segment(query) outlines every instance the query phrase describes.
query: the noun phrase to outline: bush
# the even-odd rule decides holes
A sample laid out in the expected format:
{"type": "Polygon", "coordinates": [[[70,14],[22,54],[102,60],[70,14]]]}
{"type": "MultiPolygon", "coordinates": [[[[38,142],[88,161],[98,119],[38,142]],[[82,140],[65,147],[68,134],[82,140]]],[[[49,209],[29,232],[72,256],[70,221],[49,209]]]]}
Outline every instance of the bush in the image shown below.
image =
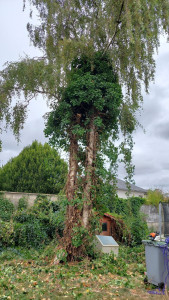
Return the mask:
{"type": "Polygon", "coordinates": [[[139,213],[141,205],[143,205],[144,204],[146,200],[144,198],[136,197],[132,197],[127,199],[120,198],[116,198],[113,204],[113,211],[120,215],[126,216],[131,215],[137,215],[139,213]]]}
{"type": "Polygon", "coordinates": [[[54,194],[58,194],[64,187],[67,174],[67,165],[54,148],[52,148],[46,143],[43,145],[35,140],[31,145],[24,148],[18,156],[11,159],[5,165],[0,168],[0,190],[4,191],[25,192],[39,193],[54,194]]]}
{"type": "Polygon", "coordinates": [[[154,190],[148,190],[146,201],[146,204],[149,205],[153,205],[157,207],[158,207],[160,201],[163,202],[164,200],[164,196],[160,190],[156,189],[157,190],[152,191],[154,190]]]}
{"type": "Polygon", "coordinates": [[[145,221],[143,216],[140,212],[140,206],[144,204],[146,200],[144,198],[136,197],[130,197],[132,198],[124,199],[120,198],[116,198],[116,201],[114,201],[114,206],[112,214],[115,212],[116,213],[121,216],[123,220],[126,225],[125,231],[123,232],[124,236],[124,239],[126,243],[132,245],[132,246],[141,244],[143,239],[148,235],[148,229],[146,221],[145,221]]]}
{"type": "Polygon", "coordinates": [[[22,197],[19,201],[18,207],[16,211],[14,211],[14,206],[7,198],[6,200],[2,194],[0,196],[0,247],[7,247],[12,245],[19,246],[23,246],[27,248],[33,247],[38,248],[50,243],[54,238],[55,240],[57,234],[62,237],[64,228],[64,219],[65,213],[66,203],[60,195],[60,200],[56,202],[48,200],[45,196],[40,195],[37,197],[33,206],[29,207],[26,199],[22,197]]]}
{"type": "Polygon", "coordinates": [[[16,223],[14,226],[14,237],[15,245],[18,246],[33,247],[37,248],[43,246],[43,245],[48,243],[49,239],[49,237],[48,237],[45,229],[39,221],[40,220],[35,220],[30,223],[29,222],[21,223],[16,223]]]}
{"type": "Polygon", "coordinates": [[[22,210],[18,209],[13,218],[14,222],[14,237],[15,245],[19,246],[32,247],[38,248],[48,243],[56,237],[56,231],[61,236],[63,231],[64,225],[64,214],[65,210],[61,202],[56,202],[48,200],[45,196],[39,195],[36,199],[34,205],[28,209],[22,210]]]}
{"type": "Polygon", "coordinates": [[[13,203],[9,200],[5,198],[3,194],[0,194],[0,219],[2,219],[4,221],[9,221],[11,218],[14,212],[14,207],[13,203]]]}
{"type": "Polygon", "coordinates": [[[133,219],[131,223],[130,229],[131,229],[132,242],[132,246],[139,245],[142,243],[143,238],[145,238],[148,234],[148,228],[146,222],[140,217],[142,216],[138,216],[134,218],[133,219]]]}
{"type": "Polygon", "coordinates": [[[5,247],[10,246],[14,244],[13,233],[14,230],[13,223],[12,221],[8,222],[5,222],[0,219],[0,247],[4,247],[5,245],[5,247]]]}
{"type": "Polygon", "coordinates": [[[18,205],[18,209],[19,211],[24,210],[26,210],[28,207],[28,200],[24,197],[23,197],[19,199],[18,205]]]}

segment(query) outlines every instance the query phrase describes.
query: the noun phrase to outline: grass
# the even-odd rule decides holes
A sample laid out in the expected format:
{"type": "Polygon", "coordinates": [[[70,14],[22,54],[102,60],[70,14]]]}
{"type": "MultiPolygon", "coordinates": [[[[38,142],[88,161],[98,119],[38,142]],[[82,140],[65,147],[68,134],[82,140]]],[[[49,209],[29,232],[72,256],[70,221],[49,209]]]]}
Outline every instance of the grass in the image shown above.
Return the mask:
{"type": "Polygon", "coordinates": [[[8,299],[25,300],[30,299],[43,300],[72,299],[106,299],[149,299],[163,299],[164,296],[152,295],[147,291],[152,290],[152,286],[148,285],[144,285],[143,280],[145,276],[144,273],[146,269],[145,265],[144,246],[132,248],[121,246],[119,256],[116,260],[113,255],[105,255],[94,260],[85,259],[80,262],[68,263],[56,265],[52,265],[51,261],[54,251],[54,246],[48,246],[44,251],[36,251],[32,249],[27,250],[20,248],[9,248],[0,252],[0,300],[8,299]]]}

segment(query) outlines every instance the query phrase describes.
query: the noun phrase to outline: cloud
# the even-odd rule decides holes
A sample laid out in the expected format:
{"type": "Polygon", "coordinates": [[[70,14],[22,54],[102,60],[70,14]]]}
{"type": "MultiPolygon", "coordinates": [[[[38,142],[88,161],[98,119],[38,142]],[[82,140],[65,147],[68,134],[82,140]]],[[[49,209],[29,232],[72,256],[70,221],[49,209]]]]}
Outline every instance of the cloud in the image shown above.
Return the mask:
{"type": "Polygon", "coordinates": [[[168,142],[169,138],[169,120],[164,123],[161,123],[161,122],[156,125],[154,129],[154,134],[158,137],[162,139],[166,139],[168,142]]]}

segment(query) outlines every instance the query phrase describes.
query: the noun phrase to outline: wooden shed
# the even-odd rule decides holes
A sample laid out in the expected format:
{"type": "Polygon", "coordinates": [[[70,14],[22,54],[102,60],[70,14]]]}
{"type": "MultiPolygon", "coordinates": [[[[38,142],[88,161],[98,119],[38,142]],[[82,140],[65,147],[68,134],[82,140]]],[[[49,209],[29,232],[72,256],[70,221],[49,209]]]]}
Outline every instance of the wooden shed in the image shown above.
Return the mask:
{"type": "MultiPolygon", "coordinates": [[[[126,227],[123,221],[124,220],[118,219],[110,214],[109,213],[105,213],[100,220],[102,228],[102,233],[101,231],[100,235],[105,236],[111,236],[117,241],[118,241],[122,242],[123,240],[124,235],[124,231],[126,231],[126,227]]],[[[130,240],[130,237],[127,238],[130,240]]]]}

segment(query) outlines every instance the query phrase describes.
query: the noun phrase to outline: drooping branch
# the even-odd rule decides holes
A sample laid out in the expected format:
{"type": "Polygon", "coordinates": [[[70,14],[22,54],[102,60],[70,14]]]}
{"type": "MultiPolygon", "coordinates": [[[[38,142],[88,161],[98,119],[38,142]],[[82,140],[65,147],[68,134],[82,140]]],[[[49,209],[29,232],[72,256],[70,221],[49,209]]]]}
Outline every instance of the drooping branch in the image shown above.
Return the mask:
{"type": "Polygon", "coordinates": [[[51,100],[58,100],[57,89],[55,83],[55,78],[53,75],[53,65],[48,64],[44,57],[38,59],[34,59],[26,58],[16,63],[7,63],[5,69],[0,72],[0,120],[6,120],[6,126],[10,126],[13,130],[14,135],[19,139],[19,132],[23,127],[27,114],[27,108],[31,100],[38,95],[42,95],[51,100]]]}
{"type": "Polygon", "coordinates": [[[118,18],[116,22],[116,25],[114,33],[110,41],[105,48],[103,53],[104,55],[109,48],[111,44],[112,46],[113,44],[118,31],[119,27],[119,26],[121,23],[120,19],[123,11],[124,5],[125,0],[123,0],[121,6],[118,18]]]}
{"type": "MultiPolygon", "coordinates": [[[[46,95],[46,97],[52,97],[56,99],[57,97],[57,93],[51,93],[51,91],[41,89],[41,90],[37,88],[38,89],[31,89],[31,92],[30,93],[35,95],[39,94],[44,95],[46,95]]],[[[13,90],[15,92],[19,92],[23,91],[24,92],[28,92],[28,90],[24,88],[20,88],[14,87],[13,90]]],[[[31,97],[34,98],[34,97],[35,96],[31,97]]]]}

